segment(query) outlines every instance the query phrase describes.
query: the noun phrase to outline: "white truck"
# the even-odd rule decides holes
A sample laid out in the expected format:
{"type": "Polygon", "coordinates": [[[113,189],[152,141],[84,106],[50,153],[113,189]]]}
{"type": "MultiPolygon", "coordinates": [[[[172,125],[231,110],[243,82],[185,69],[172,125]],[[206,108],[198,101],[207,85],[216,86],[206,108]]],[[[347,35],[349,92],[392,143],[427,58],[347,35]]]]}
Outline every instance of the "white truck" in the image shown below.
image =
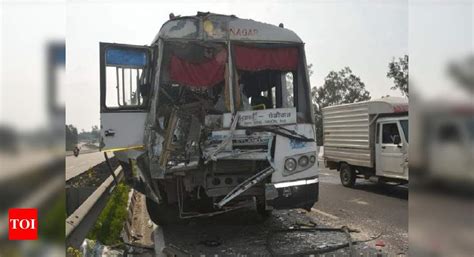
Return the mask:
{"type": "Polygon", "coordinates": [[[412,142],[410,149],[410,165],[412,181],[424,183],[434,182],[438,185],[443,185],[448,186],[453,185],[456,190],[473,188],[474,180],[474,103],[468,99],[456,99],[456,102],[442,99],[427,101],[421,101],[417,100],[412,102],[411,123],[410,133],[412,137],[417,139],[412,142]]]}
{"type": "Polygon", "coordinates": [[[386,97],[379,99],[322,108],[323,120],[324,162],[326,167],[340,171],[341,183],[348,188],[354,186],[357,178],[364,178],[378,183],[394,182],[400,184],[408,183],[408,99],[399,97],[386,97]]]}
{"type": "Polygon", "coordinates": [[[303,41],[292,31],[283,27],[225,15],[199,12],[196,16],[170,16],[149,46],[100,43],[101,133],[101,149],[114,153],[123,167],[126,181],[137,190],[146,195],[149,217],[157,224],[172,223],[179,219],[214,215],[246,206],[255,206],[263,215],[272,209],[311,208],[318,199],[318,173],[316,161],[317,153],[315,138],[316,132],[310,94],[310,86],[303,41]]]}

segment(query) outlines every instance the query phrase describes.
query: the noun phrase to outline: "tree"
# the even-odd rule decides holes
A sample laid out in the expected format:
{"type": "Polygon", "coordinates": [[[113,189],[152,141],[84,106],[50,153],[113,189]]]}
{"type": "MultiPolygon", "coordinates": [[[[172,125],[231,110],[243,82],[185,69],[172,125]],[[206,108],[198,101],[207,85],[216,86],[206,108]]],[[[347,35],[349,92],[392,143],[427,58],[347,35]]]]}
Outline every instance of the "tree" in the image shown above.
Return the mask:
{"type": "Polygon", "coordinates": [[[99,142],[100,136],[100,130],[98,126],[97,125],[93,125],[95,126],[92,126],[91,131],[87,131],[83,130],[82,131],[78,136],[79,140],[82,141],[90,143],[99,142]]]}
{"type": "Polygon", "coordinates": [[[92,137],[94,142],[98,142],[100,138],[100,130],[97,125],[93,125],[95,126],[92,126],[92,130],[91,131],[92,137]]]}
{"type": "Polygon", "coordinates": [[[73,150],[76,145],[77,145],[78,141],[78,135],[77,128],[71,124],[65,126],[66,134],[66,150],[69,151],[73,150]]]}
{"type": "Polygon", "coordinates": [[[323,86],[318,88],[313,87],[311,94],[312,100],[314,104],[316,126],[317,132],[317,145],[323,145],[322,108],[333,105],[370,100],[370,93],[365,89],[365,85],[358,76],[354,75],[349,67],[346,67],[337,72],[332,70],[326,77],[323,86]]]}
{"type": "Polygon", "coordinates": [[[408,82],[409,74],[408,76],[409,69],[408,71],[409,65],[409,59],[408,55],[404,55],[403,57],[398,58],[398,60],[392,59],[388,66],[389,67],[389,71],[388,71],[386,76],[389,78],[393,79],[394,84],[395,85],[390,88],[393,90],[399,89],[402,93],[403,95],[408,97],[408,82]]]}

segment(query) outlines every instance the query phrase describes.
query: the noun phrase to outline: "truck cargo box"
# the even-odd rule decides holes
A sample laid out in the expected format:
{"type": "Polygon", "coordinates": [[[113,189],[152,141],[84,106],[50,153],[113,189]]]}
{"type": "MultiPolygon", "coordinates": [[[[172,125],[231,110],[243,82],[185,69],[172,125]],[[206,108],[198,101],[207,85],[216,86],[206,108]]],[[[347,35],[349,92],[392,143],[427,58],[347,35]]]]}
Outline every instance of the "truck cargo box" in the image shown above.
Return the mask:
{"type": "Polygon", "coordinates": [[[381,115],[388,115],[408,112],[408,103],[405,98],[395,97],[385,97],[385,98],[355,103],[326,107],[322,109],[323,117],[323,128],[324,158],[328,161],[338,162],[343,161],[355,166],[360,166],[374,168],[375,120],[381,115]]]}

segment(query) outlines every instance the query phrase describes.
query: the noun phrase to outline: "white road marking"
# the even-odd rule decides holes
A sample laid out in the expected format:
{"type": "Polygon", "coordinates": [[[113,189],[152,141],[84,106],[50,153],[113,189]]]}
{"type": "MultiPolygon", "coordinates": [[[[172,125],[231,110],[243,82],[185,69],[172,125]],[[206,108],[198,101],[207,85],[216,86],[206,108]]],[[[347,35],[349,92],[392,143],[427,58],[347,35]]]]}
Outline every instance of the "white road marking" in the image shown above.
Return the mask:
{"type": "Polygon", "coordinates": [[[357,199],[350,200],[349,202],[358,203],[356,204],[365,205],[369,205],[369,203],[360,199],[361,198],[357,198],[357,199]]]}
{"type": "Polygon", "coordinates": [[[328,217],[332,219],[336,219],[335,220],[339,219],[338,217],[333,215],[319,210],[314,208],[311,208],[311,211],[315,212],[324,216],[328,217]]]}

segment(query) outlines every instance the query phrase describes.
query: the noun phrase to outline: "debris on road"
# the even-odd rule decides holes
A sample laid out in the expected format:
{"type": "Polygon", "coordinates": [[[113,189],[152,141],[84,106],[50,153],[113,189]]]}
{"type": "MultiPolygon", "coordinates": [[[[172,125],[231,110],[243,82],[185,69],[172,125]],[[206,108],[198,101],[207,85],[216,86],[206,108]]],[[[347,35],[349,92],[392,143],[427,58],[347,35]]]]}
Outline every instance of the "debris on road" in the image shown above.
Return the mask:
{"type": "Polygon", "coordinates": [[[188,224],[166,226],[162,228],[166,243],[171,244],[175,253],[180,249],[186,249],[187,253],[197,256],[202,255],[211,256],[215,254],[227,256],[231,255],[236,256],[299,256],[303,255],[331,253],[337,256],[343,256],[351,251],[375,254],[377,249],[368,246],[363,242],[355,240],[349,235],[357,231],[348,227],[336,228],[315,225],[317,221],[299,209],[284,211],[275,211],[268,219],[264,220],[253,212],[246,210],[241,210],[234,213],[229,213],[211,218],[203,218],[194,220],[188,224]]]}

